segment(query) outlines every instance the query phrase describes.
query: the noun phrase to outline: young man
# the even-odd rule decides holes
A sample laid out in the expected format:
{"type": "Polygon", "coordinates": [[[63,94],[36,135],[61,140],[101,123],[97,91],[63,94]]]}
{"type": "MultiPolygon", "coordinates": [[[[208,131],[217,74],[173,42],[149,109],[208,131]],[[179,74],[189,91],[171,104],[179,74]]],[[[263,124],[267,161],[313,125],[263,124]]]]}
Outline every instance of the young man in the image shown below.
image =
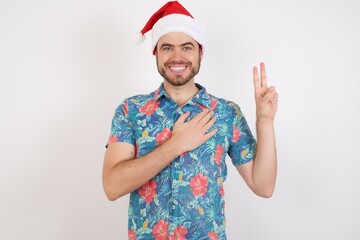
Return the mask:
{"type": "Polygon", "coordinates": [[[203,28],[177,1],[166,4],[152,16],[142,31],[142,35],[151,29],[153,34],[152,43],[158,70],[164,80],[157,90],[147,95],[138,95],[125,99],[116,110],[112,123],[111,134],[105,155],[103,170],[103,186],[108,199],[113,200],[130,193],[128,239],[226,239],[224,209],[224,194],[223,183],[226,179],[227,171],[225,160],[228,153],[239,173],[254,193],[263,197],[270,197],[274,191],[276,176],[276,155],[274,129],[274,119],[277,108],[278,95],[273,87],[268,88],[264,64],[260,63],[260,77],[256,67],[253,68],[257,121],[256,125],[257,135],[257,143],[253,136],[239,107],[233,102],[210,95],[204,87],[196,83],[194,78],[199,71],[203,54],[204,40],[203,28]]]}

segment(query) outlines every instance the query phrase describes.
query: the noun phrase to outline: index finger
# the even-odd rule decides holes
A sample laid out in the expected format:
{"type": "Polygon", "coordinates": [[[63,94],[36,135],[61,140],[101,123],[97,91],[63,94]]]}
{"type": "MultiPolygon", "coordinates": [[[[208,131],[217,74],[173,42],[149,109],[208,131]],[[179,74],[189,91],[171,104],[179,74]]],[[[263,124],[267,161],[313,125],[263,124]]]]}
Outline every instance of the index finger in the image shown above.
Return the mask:
{"type": "Polygon", "coordinates": [[[264,63],[260,63],[260,72],[261,86],[267,88],[267,79],[265,65],[264,63]]]}

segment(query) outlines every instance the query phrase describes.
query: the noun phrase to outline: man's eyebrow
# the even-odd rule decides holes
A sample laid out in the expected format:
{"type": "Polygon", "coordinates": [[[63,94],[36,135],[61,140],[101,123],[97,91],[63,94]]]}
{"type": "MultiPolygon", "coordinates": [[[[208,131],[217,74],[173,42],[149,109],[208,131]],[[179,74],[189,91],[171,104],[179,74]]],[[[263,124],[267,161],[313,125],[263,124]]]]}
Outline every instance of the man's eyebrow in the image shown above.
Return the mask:
{"type": "MultiPolygon", "coordinates": [[[[163,43],[161,46],[161,48],[166,47],[174,47],[175,45],[167,43],[163,43]]],[[[194,46],[195,45],[191,42],[187,42],[180,45],[182,47],[188,45],[194,46]]]]}
{"type": "Polygon", "coordinates": [[[191,42],[187,42],[182,44],[179,46],[183,46],[190,45],[194,47],[194,44],[191,42]]]}
{"type": "Polygon", "coordinates": [[[166,47],[170,47],[174,46],[174,45],[166,43],[163,43],[161,46],[161,48],[166,47]]]}

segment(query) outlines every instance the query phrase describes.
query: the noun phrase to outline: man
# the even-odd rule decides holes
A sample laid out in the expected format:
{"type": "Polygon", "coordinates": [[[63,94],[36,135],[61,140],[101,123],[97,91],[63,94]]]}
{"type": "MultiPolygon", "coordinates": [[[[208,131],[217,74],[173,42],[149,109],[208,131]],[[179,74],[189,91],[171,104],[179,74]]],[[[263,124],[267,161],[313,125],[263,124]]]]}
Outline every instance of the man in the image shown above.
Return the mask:
{"type": "Polygon", "coordinates": [[[270,197],[274,191],[276,176],[276,156],[274,130],[274,119],[277,108],[278,95],[273,87],[267,87],[265,67],[261,62],[259,76],[257,67],[253,68],[257,121],[256,126],[257,138],[256,142],[239,107],[233,102],[216,97],[206,92],[205,88],[195,82],[194,78],[199,71],[203,55],[204,41],[203,27],[176,1],[166,4],[154,14],[141,32],[143,36],[151,28],[153,52],[156,57],[158,71],[165,80],[157,90],[147,95],[138,95],[125,99],[116,110],[112,124],[111,134],[105,155],[103,170],[103,186],[108,199],[113,200],[130,193],[128,239],[226,239],[224,209],[224,194],[223,183],[226,179],[227,171],[225,160],[228,153],[239,173],[253,192],[261,197],[270,197]]]}

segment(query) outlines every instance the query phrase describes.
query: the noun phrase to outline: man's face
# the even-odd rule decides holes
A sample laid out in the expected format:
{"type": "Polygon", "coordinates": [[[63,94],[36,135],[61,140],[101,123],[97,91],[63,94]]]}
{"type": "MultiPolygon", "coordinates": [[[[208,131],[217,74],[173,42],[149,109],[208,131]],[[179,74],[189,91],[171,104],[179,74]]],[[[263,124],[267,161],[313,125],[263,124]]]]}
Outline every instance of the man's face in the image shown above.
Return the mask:
{"type": "Polygon", "coordinates": [[[199,47],[199,45],[193,38],[186,34],[178,32],[169,33],[161,37],[158,42],[156,52],[156,58],[158,71],[163,78],[167,81],[174,86],[180,86],[184,85],[194,78],[195,75],[199,72],[202,55],[202,51],[199,47]]]}

